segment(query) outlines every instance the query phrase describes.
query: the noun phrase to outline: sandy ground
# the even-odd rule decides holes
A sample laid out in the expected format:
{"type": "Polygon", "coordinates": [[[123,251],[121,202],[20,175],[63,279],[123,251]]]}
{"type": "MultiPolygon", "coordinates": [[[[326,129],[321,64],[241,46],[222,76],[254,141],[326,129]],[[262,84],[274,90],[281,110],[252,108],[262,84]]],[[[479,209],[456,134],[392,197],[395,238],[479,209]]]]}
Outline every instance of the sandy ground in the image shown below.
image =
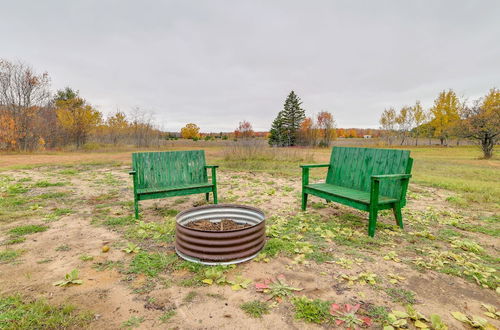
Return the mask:
{"type": "MultiPolygon", "coordinates": [[[[9,228],[25,224],[42,224],[50,227],[47,231],[26,236],[26,241],[12,248],[24,250],[20,259],[12,263],[0,264],[0,290],[2,294],[20,293],[32,297],[43,297],[52,303],[71,303],[84,310],[96,312],[96,319],[90,326],[96,329],[115,329],[132,316],[143,317],[140,329],[167,328],[190,329],[314,329],[322,326],[295,321],[290,304],[282,303],[261,319],[249,318],[239,307],[243,302],[266,298],[252,288],[233,292],[229,286],[182,287],[174,283],[190,274],[183,270],[162,274],[168,285],[157,285],[151,292],[134,294],[134,289],[142,287],[149,279],[140,275],[131,280],[115,269],[97,270],[94,264],[115,261],[128,264],[132,257],[119,249],[127,241],[122,232],[91,223],[97,210],[95,201],[104,194],[111,193],[107,202],[116,204],[110,208],[111,215],[131,215],[130,207],[115,203],[132,199],[127,166],[80,168],[78,175],[66,176],[56,174],[64,168],[44,168],[4,171],[0,174],[19,179],[29,177],[33,180],[65,181],[71,183],[62,187],[35,188],[28,193],[37,195],[38,190],[69,193],[68,197],[48,201],[44,209],[48,211],[58,207],[66,207],[77,211],[48,223],[41,214],[1,224],[0,240],[6,240],[9,228]],[[83,285],[61,288],[51,285],[74,268],[79,269],[83,285]],[[165,324],[158,318],[169,309],[176,309],[176,315],[165,324]],[[92,261],[83,261],[78,258],[84,254],[94,256],[92,261]],[[103,253],[100,248],[105,244],[111,246],[109,253],[103,253]],[[191,301],[184,300],[191,291],[197,293],[191,301]],[[68,247],[65,251],[57,248],[64,245],[68,247]],[[104,180],[113,177],[109,183],[104,180]]],[[[449,313],[456,310],[477,315],[482,315],[481,303],[498,304],[498,296],[493,290],[485,289],[460,278],[432,271],[420,272],[404,263],[386,262],[378,252],[361,251],[374,260],[345,269],[334,263],[292,264],[290,258],[282,257],[274,258],[268,263],[251,261],[237,267],[236,273],[257,282],[283,273],[289,282],[304,289],[300,293],[308,297],[345,303],[357,302],[402,309],[402,304],[395,303],[384,293],[366,286],[349,287],[337,277],[340,273],[351,274],[367,270],[379,274],[393,273],[406,277],[401,286],[416,293],[416,309],[427,315],[438,312],[452,329],[462,329],[462,324],[451,317],[449,313]]],[[[300,180],[259,174],[230,172],[221,170],[218,177],[221,201],[244,203],[263,208],[268,216],[293,214],[299,211],[300,180]],[[287,193],[281,187],[291,187],[287,193]]],[[[159,210],[171,209],[182,210],[203,202],[202,195],[141,202],[142,219],[147,222],[164,220],[159,210]]],[[[409,200],[408,209],[424,210],[430,207],[458,211],[445,201],[449,193],[441,190],[412,186],[414,192],[424,192],[418,200],[409,200]]],[[[310,210],[326,216],[357,212],[342,206],[330,204],[326,208],[310,210]]],[[[484,235],[471,234],[493,253],[498,253],[498,239],[484,235]]],[[[155,245],[156,250],[168,253],[173,251],[172,244],[155,245]]],[[[331,244],[330,253],[344,255],[342,246],[331,244]]],[[[388,215],[379,221],[392,224],[394,220],[388,215]]],[[[2,160],[1,165],[14,165],[15,157],[8,162],[2,160]]],[[[116,160],[121,161],[126,157],[122,154],[116,154],[116,160]]],[[[36,162],[43,161],[46,156],[35,156],[36,162]]],[[[311,196],[310,203],[320,201],[311,196]]],[[[498,327],[500,322],[489,320],[498,327]]]]}

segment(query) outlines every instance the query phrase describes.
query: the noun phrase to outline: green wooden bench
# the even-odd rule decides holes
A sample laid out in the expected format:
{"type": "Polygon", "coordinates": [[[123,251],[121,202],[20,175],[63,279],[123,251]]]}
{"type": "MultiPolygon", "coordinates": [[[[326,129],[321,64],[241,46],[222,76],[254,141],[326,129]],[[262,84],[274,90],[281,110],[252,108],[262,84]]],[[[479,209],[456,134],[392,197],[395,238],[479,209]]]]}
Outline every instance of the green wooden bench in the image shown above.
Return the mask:
{"type": "Polygon", "coordinates": [[[302,171],[302,210],[306,209],[308,194],[314,195],[327,200],[337,202],[361,210],[369,212],[368,234],[373,237],[375,233],[378,210],[393,209],[394,214],[398,225],[403,228],[401,209],[406,205],[406,194],[413,162],[409,151],[403,150],[345,147],[333,147],[329,164],[301,165],[302,171]],[[327,176],[324,183],[309,184],[309,169],[321,167],[328,168],[327,176]]]}
{"type": "Polygon", "coordinates": [[[139,201],[144,200],[201,193],[205,193],[207,202],[209,199],[209,193],[212,192],[214,204],[217,204],[216,169],[219,166],[213,165],[206,165],[205,160],[205,154],[203,150],[196,150],[192,151],[150,152],[132,154],[132,171],[128,172],[133,176],[133,183],[135,218],[139,219],[139,201]],[[207,169],[211,169],[211,182],[208,181],[207,169]]]}

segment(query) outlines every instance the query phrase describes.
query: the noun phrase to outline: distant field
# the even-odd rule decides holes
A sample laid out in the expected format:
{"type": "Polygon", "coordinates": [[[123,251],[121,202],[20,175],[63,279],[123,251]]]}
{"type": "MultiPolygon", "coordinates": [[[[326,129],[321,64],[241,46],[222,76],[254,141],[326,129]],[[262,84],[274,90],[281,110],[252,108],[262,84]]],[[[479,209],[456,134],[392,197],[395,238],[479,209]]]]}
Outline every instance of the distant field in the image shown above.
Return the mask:
{"type": "MultiPolygon", "coordinates": [[[[480,159],[481,153],[477,147],[470,146],[444,148],[438,147],[404,147],[412,152],[412,156],[415,160],[413,174],[413,182],[428,186],[447,189],[458,193],[454,201],[459,205],[468,202],[481,204],[489,209],[497,209],[500,204],[500,158],[497,154],[493,159],[488,160],[480,159]]],[[[316,163],[328,161],[330,149],[292,148],[270,148],[261,143],[243,146],[225,141],[205,141],[191,142],[187,145],[183,145],[178,141],[172,141],[172,145],[161,150],[197,149],[202,148],[206,150],[208,162],[216,162],[222,166],[233,170],[265,172],[283,175],[299,176],[300,172],[298,165],[305,163],[316,163]]],[[[138,150],[124,148],[117,152],[53,152],[30,154],[1,154],[0,159],[0,169],[11,168],[28,168],[46,164],[110,163],[129,164],[131,157],[131,153],[138,150]]],[[[313,175],[319,178],[323,175],[321,170],[316,170],[313,175]]]]}
{"type": "MultiPolygon", "coordinates": [[[[496,306],[500,284],[499,239],[500,159],[480,160],[480,151],[472,147],[448,148],[410,148],[415,161],[407,206],[403,211],[404,231],[397,226],[391,212],[381,212],[375,238],[367,237],[367,214],[311,196],[306,213],[300,210],[301,182],[299,164],[327,162],[330,149],[270,148],[261,143],[211,144],[203,142],[193,146],[176,145],[164,150],[205,149],[208,163],[221,165],[217,177],[220,203],[250,204],[266,212],[267,239],[265,247],[257,259],[234,266],[210,267],[183,261],[174,252],[175,216],[178,212],[207,203],[203,195],[190,195],[141,202],[141,221],[135,221],[129,172],[132,149],[83,153],[69,152],[0,155],[0,328],[94,328],[98,329],[139,328],[206,328],[229,329],[228,316],[244,328],[292,328],[323,329],[336,323],[329,311],[330,304],[359,304],[358,317],[368,318],[377,329],[404,321],[411,330],[417,322],[408,316],[417,311],[428,318],[440,319],[451,329],[464,328],[452,312],[484,317],[485,306],[496,306]],[[268,292],[257,290],[257,286],[279,279],[280,286],[268,292]],[[409,315],[395,321],[391,315],[406,315],[409,315]],[[68,276],[81,283],[66,283],[68,276]],[[272,299],[283,290],[285,296],[272,299]]],[[[324,179],[325,169],[313,169],[313,179],[324,179]]],[[[500,321],[490,315],[489,322],[499,329],[500,321]]]]}

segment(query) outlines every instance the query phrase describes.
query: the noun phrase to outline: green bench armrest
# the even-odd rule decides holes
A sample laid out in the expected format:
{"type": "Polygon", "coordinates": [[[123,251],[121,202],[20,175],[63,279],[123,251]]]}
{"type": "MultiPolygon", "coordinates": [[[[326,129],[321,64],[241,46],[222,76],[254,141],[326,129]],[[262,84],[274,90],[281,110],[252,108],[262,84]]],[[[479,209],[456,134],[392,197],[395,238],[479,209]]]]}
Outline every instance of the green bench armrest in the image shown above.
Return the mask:
{"type": "Polygon", "coordinates": [[[212,184],[215,185],[216,185],[216,169],[220,166],[216,165],[206,165],[204,166],[206,170],[211,169],[211,176],[212,184]]]}
{"type": "Polygon", "coordinates": [[[408,179],[413,175],[409,174],[388,174],[384,175],[372,175],[371,178],[372,180],[391,179],[408,179]]]}
{"type": "Polygon", "coordinates": [[[304,169],[307,168],[313,168],[328,167],[331,165],[329,164],[306,164],[304,165],[300,165],[300,167],[304,169]]]}
{"type": "Polygon", "coordinates": [[[330,164],[307,164],[303,165],[299,165],[302,169],[302,186],[308,185],[309,183],[309,169],[312,168],[317,168],[330,167],[330,164]]]}
{"type": "Polygon", "coordinates": [[[135,175],[136,173],[136,171],[134,170],[130,171],[129,170],[129,175],[135,175]]]}

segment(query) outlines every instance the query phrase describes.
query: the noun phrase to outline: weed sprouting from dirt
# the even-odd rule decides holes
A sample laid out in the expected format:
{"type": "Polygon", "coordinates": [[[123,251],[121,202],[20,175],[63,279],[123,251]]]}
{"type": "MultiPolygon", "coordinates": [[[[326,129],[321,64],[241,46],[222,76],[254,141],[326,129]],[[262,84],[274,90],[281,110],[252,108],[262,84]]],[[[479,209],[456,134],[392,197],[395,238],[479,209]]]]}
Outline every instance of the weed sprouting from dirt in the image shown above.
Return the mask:
{"type": "Polygon", "coordinates": [[[269,314],[270,312],[270,307],[269,303],[264,302],[257,300],[252,301],[246,302],[240,305],[240,308],[248,315],[254,318],[262,318],[264,314],[269,314]]]}
{"type": "Polygon", "coordinates": [[[15,227],[9,230],[8,233],[15,236],[20,236],[41,232],[45,231],[49,228],[47,226],[39,225],[25,225],[21,226],[15,227]]]}
{"type": "Polygon", "coordinates": [[[0,297],[0,328],[5,329],[57,329],[80,328],[84,328],[89,325],[93,318],[92,312],[78,312],[74,306],[70,305],[66,305],[56,306],[50,305],[43,300],[32,300],[24,299],[18,295],[16,296],[0,297]]]}
{"type": "Polygon", "coordinates": [[[23,252],[22,250],[2,250],[4,251],[0,251],[0,264],[3,263],[8,263],[12,262],[18,258],[23,252]]]}

